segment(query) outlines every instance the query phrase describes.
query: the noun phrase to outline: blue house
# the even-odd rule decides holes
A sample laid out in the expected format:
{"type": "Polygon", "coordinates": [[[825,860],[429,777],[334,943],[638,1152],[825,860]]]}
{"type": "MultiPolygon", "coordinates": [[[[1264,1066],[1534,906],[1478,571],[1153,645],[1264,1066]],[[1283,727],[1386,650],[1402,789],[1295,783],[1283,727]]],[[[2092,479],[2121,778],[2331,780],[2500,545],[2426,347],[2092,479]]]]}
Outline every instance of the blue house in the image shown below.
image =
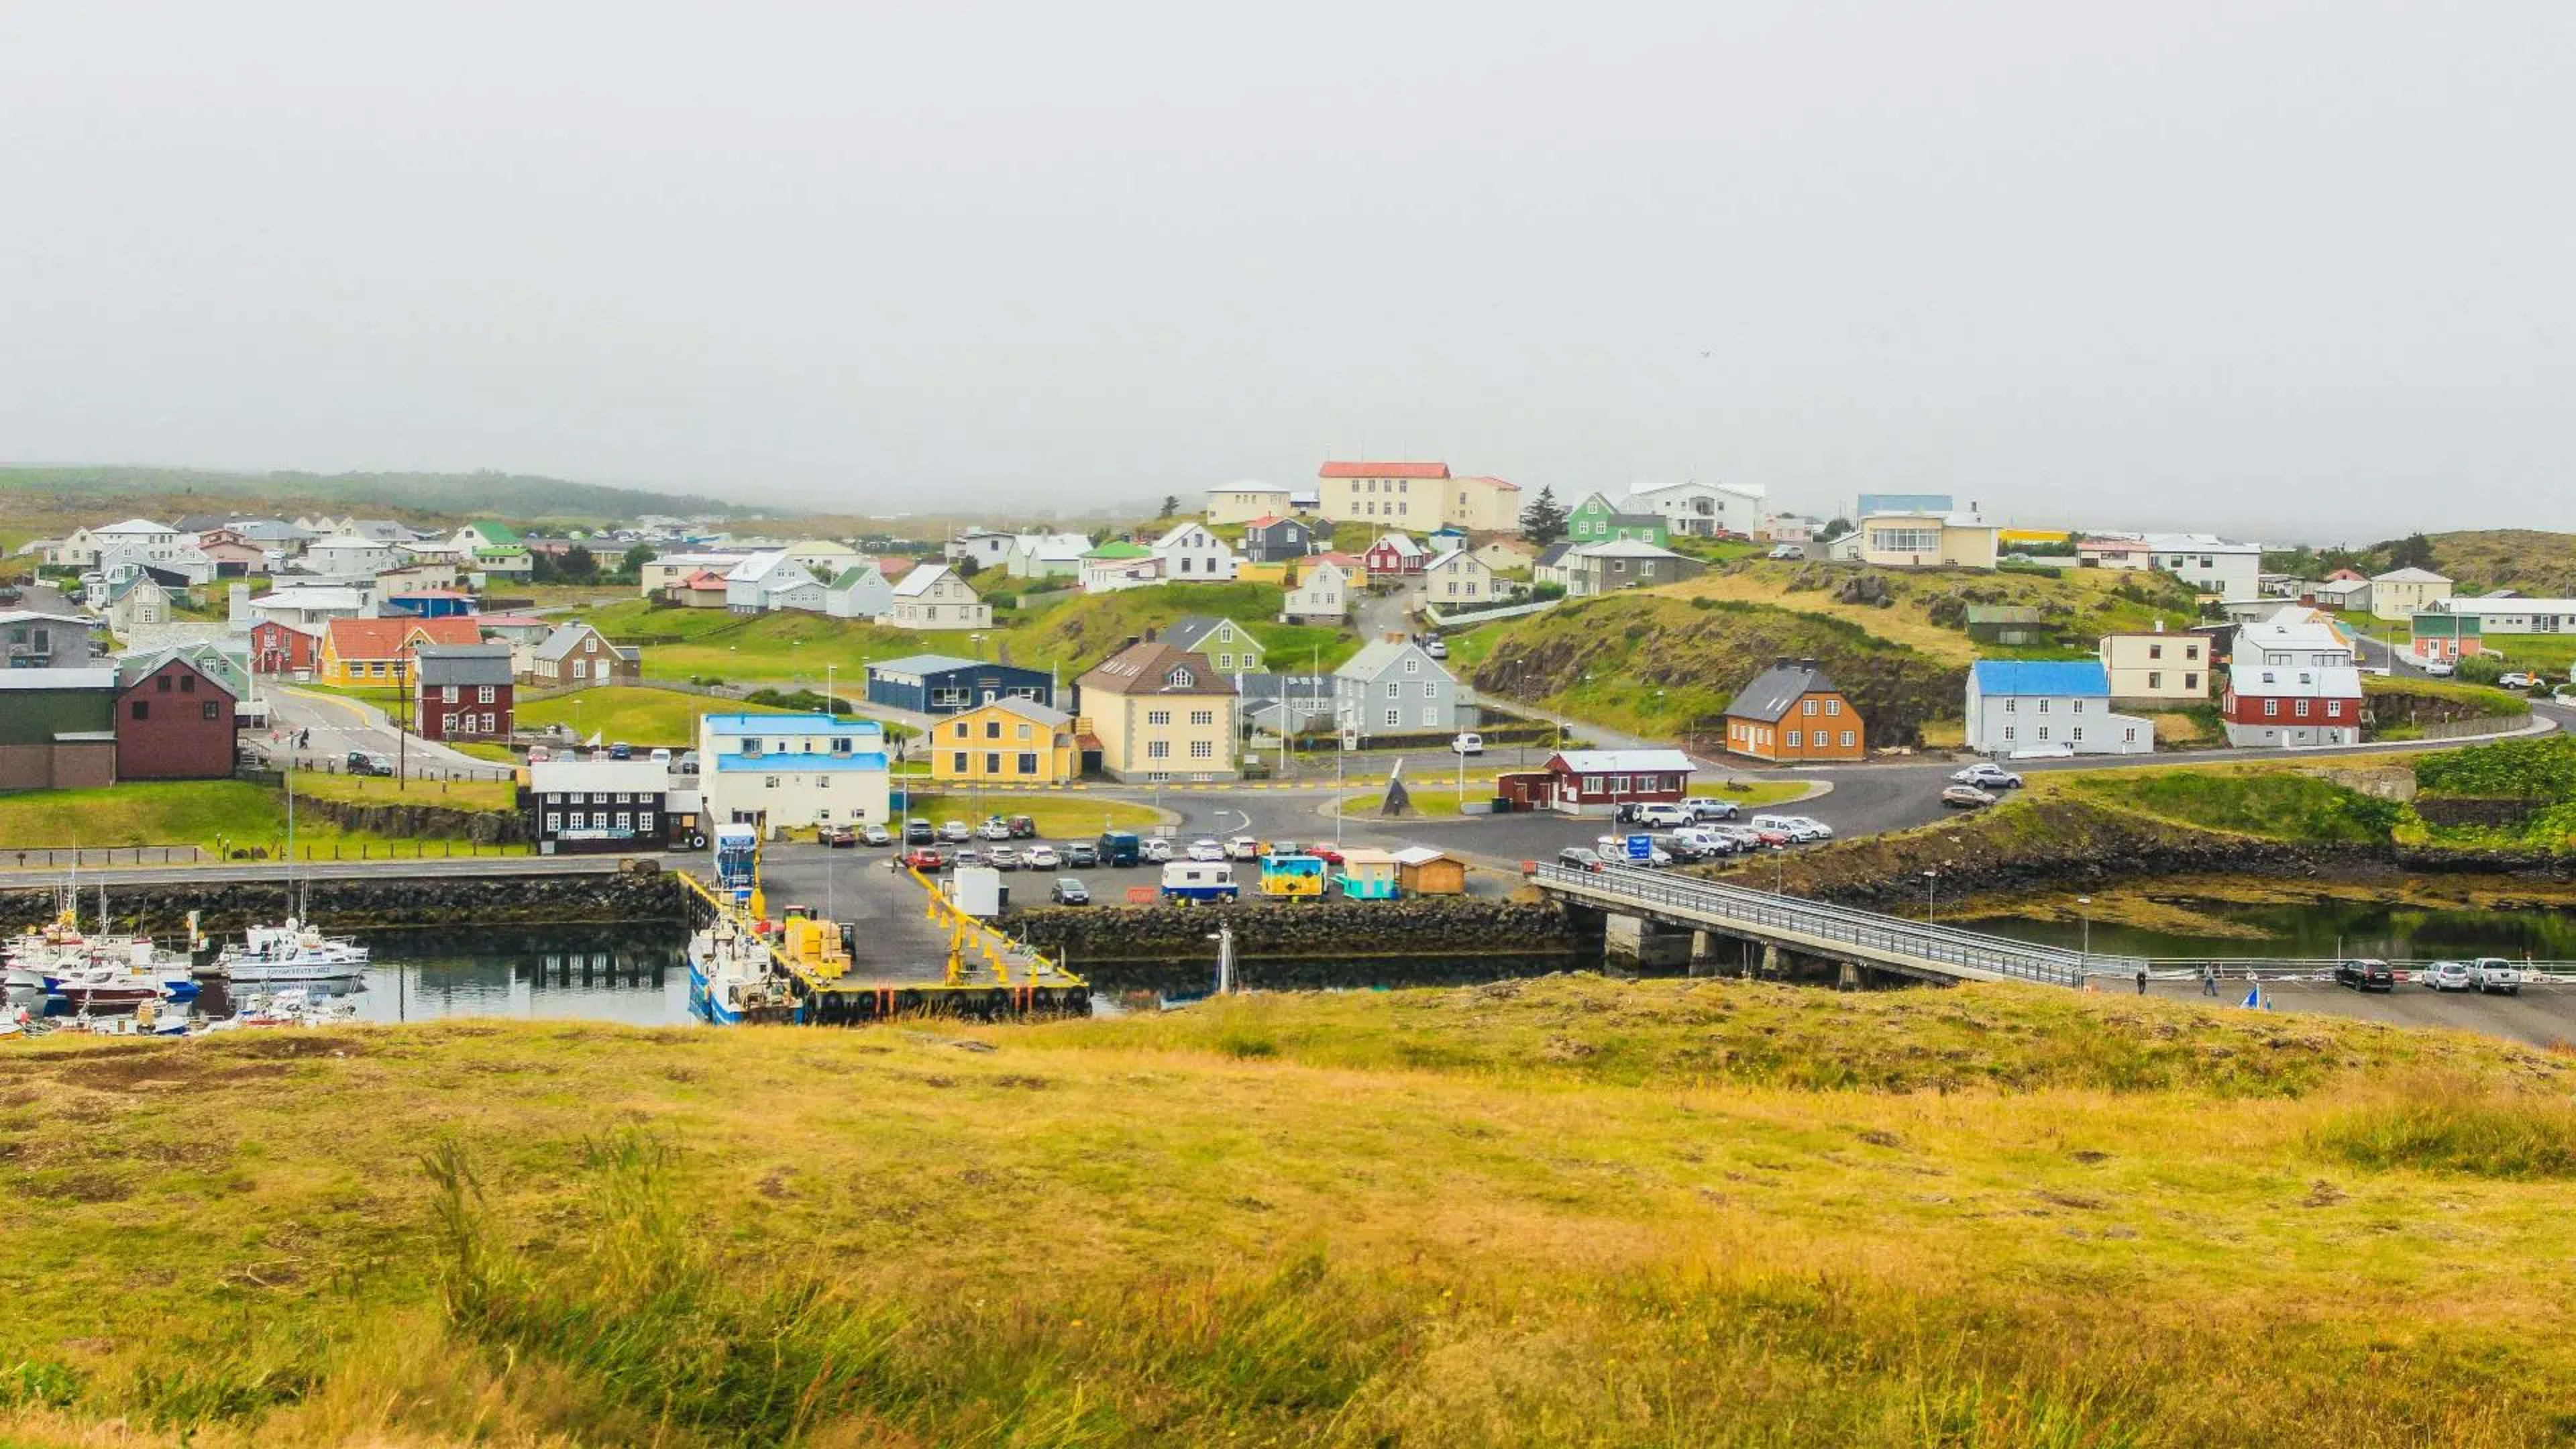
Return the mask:
{"type": "Polygon", "coordinates": [[[387,617],[441,618],[470,616],[475,612],[475,599],[466,593],[445,589],[411,589],[388,592],[380,601],[380,611],[387,617]]]}
{"type": "Polygon", "coordinates": [[[1966,744],[1980,753],[2002,756],[2035,756],[2151,753],[2155,744],[2152,720],[2113,712],[2107,672],[2099,661],[1988,661],[1975,662],[1968,677],[1965,700],[1966,744]]]}
{"type": "Polygon", "coordinates": [[[872,663],[867,667],[867,698],[872,704],[924,714],[945,715],[1005,697],[1022,698],[1053,707],[1055,690],[1053,676],[1048,672],[939,654],[921,654],[872,663]]]}

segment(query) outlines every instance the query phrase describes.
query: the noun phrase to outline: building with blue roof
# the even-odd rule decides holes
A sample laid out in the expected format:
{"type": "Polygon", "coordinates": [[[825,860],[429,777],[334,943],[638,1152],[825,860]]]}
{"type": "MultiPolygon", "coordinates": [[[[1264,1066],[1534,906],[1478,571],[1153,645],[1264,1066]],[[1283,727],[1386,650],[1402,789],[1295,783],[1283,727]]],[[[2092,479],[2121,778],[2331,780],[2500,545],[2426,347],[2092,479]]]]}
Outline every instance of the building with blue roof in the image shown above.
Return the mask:
{"type": "Polygon", "coordinates": [[[824,825],[889,824],[889,764],[883,728],[876,721],[812,713],[712,713],[699,717],[698,744],[704,821],[755,825],[768,837],[786,830],[824,825]]]}
{"type": "Polygon", "coordinates": [[[2059,661],[1986,660],[1971,665],[1965,699],[1966,745],[1980,753],[1999,756],[2058,756],[2082,754],[2147,754],[2154,748],[2152,721],[2113,711],[2107,671],[2099,660],[2059,661]]]}

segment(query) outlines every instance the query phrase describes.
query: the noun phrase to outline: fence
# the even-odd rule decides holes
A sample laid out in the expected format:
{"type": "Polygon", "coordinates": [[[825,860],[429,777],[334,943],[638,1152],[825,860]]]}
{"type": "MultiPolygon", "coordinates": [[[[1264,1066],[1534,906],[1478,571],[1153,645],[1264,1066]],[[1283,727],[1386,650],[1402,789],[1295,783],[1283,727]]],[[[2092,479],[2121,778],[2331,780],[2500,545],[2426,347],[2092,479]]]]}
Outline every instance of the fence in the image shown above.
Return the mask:
{"type": "Polygon", "coordinates": [[[1487,609],[1446,613],[1426,604],[1421,615],[1435,630],[1466,627],[1492,621],[1528,616],[1553,609],[1565,601],[1561,598],[1487,609]]]}

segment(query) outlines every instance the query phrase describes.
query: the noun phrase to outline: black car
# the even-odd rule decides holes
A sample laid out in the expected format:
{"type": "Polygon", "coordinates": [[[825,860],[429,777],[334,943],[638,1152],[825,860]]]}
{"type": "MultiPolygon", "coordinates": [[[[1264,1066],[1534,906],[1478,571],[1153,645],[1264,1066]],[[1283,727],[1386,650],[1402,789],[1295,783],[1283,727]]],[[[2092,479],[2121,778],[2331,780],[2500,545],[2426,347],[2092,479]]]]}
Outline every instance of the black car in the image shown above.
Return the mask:
{"type": "Polygon", "coordinates": [[[1060,847],[1060,854],[1065,865],[1076,868],[1096,868],[1100,862],[1096,846],[1088,842],[1070,842],[1060,847]]]}
{"type": "Polygon", "coordinates": [[[2384,960],[2366,958],[2343,961],[2335,968],[2336,984],[2364,991],[2394,991],[2395,975],[2392,967],[2384,960]]]}
{"type": "Polygon", "coordinates": [[[927,845],[935,843],[935,833],[930,820],[914,817],[906,820],[903,829],[903,842],[908,845],[927,845]]]}
{"type": "Polygon", "coordinates": [[[1089,905],[1090,897],[1084,883],[1076,878],[1067,876],[1056,878],[1051,890],[1051,897],[1058,904],[1072,906],[1089,905]]]}
{"type": "Polygon", "coordinates": [[[1598,872],[1604,870],[1607,864],[1603,857],[1594,850],[1584,847],[1568,847],[1560,850],[1555,863],[1561,867],[1588,872],[1598,872]]]}

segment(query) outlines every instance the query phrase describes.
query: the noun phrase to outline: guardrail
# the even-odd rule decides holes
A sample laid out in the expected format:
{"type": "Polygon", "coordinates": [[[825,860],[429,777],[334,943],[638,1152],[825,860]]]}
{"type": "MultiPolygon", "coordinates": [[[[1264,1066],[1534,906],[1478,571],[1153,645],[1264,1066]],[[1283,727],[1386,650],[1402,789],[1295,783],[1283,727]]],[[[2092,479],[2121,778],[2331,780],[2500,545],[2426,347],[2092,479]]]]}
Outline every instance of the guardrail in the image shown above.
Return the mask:
{"type": "Polygon", "coordinates": [[[1730,924],[1795,934],[1854,947],[1934,969],[1986,974],[2074,987],[2091,974],[2133,974],[2143,964],[2138,958],[2093,956],[1851,908],[1713,882],[1682,879],[1626,866],[1588,872],[1542,863],[1531,874],[1537,884],[1574,895],[1654,907],[1721,926],[1730,924]]]}

